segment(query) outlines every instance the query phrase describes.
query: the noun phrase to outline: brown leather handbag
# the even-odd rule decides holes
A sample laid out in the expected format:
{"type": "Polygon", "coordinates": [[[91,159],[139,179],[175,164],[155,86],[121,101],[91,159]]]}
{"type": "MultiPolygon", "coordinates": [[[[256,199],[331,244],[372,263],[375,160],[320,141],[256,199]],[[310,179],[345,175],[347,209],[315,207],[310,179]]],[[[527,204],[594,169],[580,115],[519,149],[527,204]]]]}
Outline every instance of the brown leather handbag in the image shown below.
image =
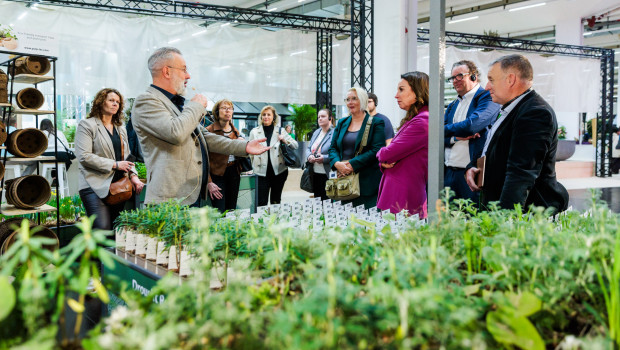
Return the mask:
{"type": "MultiPolygon", "coordinates": [[[[114,205],[125,202],[131,198],[133,194],[133,187],[127,172],[125,172],[123,177],[116,181],[111,183],[108,196],[106,196],[103,200],[106,204],[110,205],[114,205]]],[[[119,135],[121,143],[121,151],[122,159],[124,159],[124,146],[122,136],[119,131],[119,135]]]]}

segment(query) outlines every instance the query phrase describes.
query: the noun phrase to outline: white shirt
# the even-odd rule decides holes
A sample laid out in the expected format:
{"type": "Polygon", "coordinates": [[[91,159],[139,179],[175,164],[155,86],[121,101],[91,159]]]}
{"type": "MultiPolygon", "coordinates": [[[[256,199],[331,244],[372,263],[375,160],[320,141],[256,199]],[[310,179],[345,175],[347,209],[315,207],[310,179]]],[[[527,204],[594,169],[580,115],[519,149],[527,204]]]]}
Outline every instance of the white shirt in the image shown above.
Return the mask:
{"type": "MultiPolygon", "coordinates": [[[[56,131],[59,140],[58,145],[58,152],[66,152],[65,147],[69,148],[68,142],[63,132],[59,130],[56,131]]],[[[45,152],[54,152],[56,148],[55,142],[56,144],[56,142],[54,134],[46,131],[43,133],[47,136],[48,140],[48,146],[45,152]]]]}
{"type": "Polygon", "coordinates": [[[484,148],[483,149],[482,156],[485,156],[489,145],[496,131],[509,114],[522,99],[533,90],[530,89],[512,101],[507,107],[500,110],[500,116],[497,120],[493,125],[487,136],[484,148]]]}
{"type": "MultiPolygon", "coordinates": [[[[445,147],[445,165],[450,167],[465,168],[470,163],[469,144],[469,140],[458,141],[454,142],[454,138],[451,138],[452,147],[445,147]]],[[[464,121],[467,117],[467,113],[474,97],[479,88],[479,84],[475,84],[473,88],[463,96],[459,96],[457,97],[460,101],[454,114],[452,123],[456,123],[464,121]]]]}
{"type": "MultiPolygon", "coordinates": [[[[320,153],[320,148],[321,144],[327,133],[327,132],[321,130],[320,134],[317,138],[313,145],[311,146],[311,150],[312,154],[320,153]]],[[[324,166],[322,163],[313,163],[313,169],[315,173],[326,174],[324,166]]]]}

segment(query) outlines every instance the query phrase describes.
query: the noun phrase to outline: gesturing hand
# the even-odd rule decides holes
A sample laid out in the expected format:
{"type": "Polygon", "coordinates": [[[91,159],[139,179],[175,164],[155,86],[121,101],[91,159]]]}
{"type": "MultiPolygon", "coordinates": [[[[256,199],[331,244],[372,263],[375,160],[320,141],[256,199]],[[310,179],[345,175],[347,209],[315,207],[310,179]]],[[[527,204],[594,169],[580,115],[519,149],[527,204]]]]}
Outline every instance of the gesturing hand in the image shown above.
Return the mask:
{"type": "Polygon", "coordinates": [[[465,137],[455,137],[455,139],[459,141],[463,141],[472,139],[479,138],[481,134],[477,133],[476,134],[465,137]]]}
{"type": "Polygon", "coordinates": [[[380,166],[386,169],[389,169],[394,167],[396,163],[397,162],[392,162],[394,163],[380,163],[380,166]]]}
{"type": "Polygon", "coordinates": [[[261,139],[257,139],[250,141],[246,144],[246,153],[254,155],[259,155],[265,152],[271,148],[271,147],[261,145],[261,143],[266,141],[268,139],[265,138],[261,139]]]}

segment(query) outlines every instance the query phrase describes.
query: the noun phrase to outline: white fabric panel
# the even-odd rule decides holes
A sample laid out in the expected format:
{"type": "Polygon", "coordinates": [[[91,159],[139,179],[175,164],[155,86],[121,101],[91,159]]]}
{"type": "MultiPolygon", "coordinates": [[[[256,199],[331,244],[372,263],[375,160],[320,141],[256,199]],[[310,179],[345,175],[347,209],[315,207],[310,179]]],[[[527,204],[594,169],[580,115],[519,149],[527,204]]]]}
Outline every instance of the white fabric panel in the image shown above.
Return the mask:
{"type": "Polygon", "coordinates": [[[344,99],[348,90],[351,88],[351,78],[350,74],[351,58],[351,43],[350,38],[343,40],[334,39],[332,42],[332,100],[334,105],[344,105],[344,99]]]}
{"type": "MultiPolygon", "coordinates": [[[[531,53],[522,53],[532,64],[534,71],[533,88],[553,107],[556,112],[578,112],[597,113],[600,108],[600,89],[601,85],[600,70],[600,60],[594,59],[578,58],[558,55],[550,57],[545,57],[531,53]]],[[[513,52],[501,51],[494,51],[484,52],[480,50],[463,50],[448,45],[446,52],[447,74],[453,62],[464,59],[472,60],[478,67],[481,72],[480,83],[484,87],[487,81],[486,76],[489,64],[495,59],[513,52]]],[[[429,62],[428,45],[418,45],[418,69],[428,73],[429,62]]]]}
{"type": "Polygon", "coordinates": [[[101,87],[115,87],[127,97],[134,97],[145,90],[151,81],[147,66],[147,59],[154,49],[163,46],[173,46],[182,50],[191,76],[189,97],[193,91],[205,93],[212,101],[224,97],[239,101],[281,103],[314,103],[316,86],[316,34],[289,30],[270,31],[258,28],[242,29],[229,25],[214,24],[206,28],[198,26],[203,21],[142,16],[127,16],[109,12],[53,7],[43,7],[37,10],[27,8],[21,3],[0,1],[0,23],[10,23],[17,27],[28,27],[34,31],[54,34],[59,40],[60,52],[57,70],[58,95],[80,95],[90,99],[101,87]],[[24,12],[24,18],[18,20],[24,12]]]}

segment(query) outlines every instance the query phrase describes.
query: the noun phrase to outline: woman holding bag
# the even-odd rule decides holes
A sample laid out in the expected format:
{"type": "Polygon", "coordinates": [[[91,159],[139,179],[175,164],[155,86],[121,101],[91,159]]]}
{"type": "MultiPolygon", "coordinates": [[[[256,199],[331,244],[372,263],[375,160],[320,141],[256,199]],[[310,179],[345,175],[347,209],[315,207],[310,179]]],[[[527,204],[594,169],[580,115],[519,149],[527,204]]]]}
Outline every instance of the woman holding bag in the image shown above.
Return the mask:
{"type": "Polygon", "coordinates": [[[331,128],[333,115],[330,109],[323,109],[318,112],[318,121],[319,128],[314,131],[307,149],[308,154],[307,161],[312,168],[312,181],[314,197],[324,200],[328,198],[325,191],[325,186],[327,179],[327,175],[330,170],[330,163],[329,150],[332,141],[333,129],[331,128]]]}
{"type": "Polygon", "coordinates": [[[337,177],[343,177],[348,175],[359,174],[359,180],[360,196],[354,199],[343,201],[343,203],[352,202],[354,206],[363,205],[367,208],[376,206],[378,187],[381,177],[376,154],[385,145],[384,122],[380,119],[371,117],[367,110],[368,96],[366,91],[358,87],[352,87],[348,92],[345,101],[350,113],[348,117],[340,119],[333,132],[332,143],[329,150],[330,162],[330,167],[337,172],[337,177]],[[363,140],[367,124],[369,124],[369,130],[365,146],[363,140]]]}
{"type": "Polygon", "coordinates": [[[80,121],[76,130],[75,147],[79,164],[79,194],[88,216],[97,215],[92,227],[111,231],[115,219],[124,208],[125,202],[111,205],[104,202],[105,198],[110,194],[110,185],[128,175],[133,189],[138,195],[144,186],[133,169],[133,163],[126,160],[130,154],[126,130],[123,124],[123,97],[117,90],[105,88],[99,91],[94,98],[91,111],[87,118],[80,121]]]}
{"type": "MultiPolygon", "coordinates": [[[[227,210],[236,210],[241,177],[240,178],[241,167],[237,158],[232,155],[209,152],[209,176],[207,187],[211,201],[212,206],[216,208],[222,213],[227,210]]],[[[209,132],[233,139],[243,139],[233,123],[234,106],[231,100],[224,99],[215,103],[212,110],[214,122],[206,128],[209,132]]]]}
{"type": "Polygon", "coordinates": [[[279,117],[273,106],[266,106],[262,109],[258,119],[259,126],[255,128],[250,132],[249,141],[260,139],[267,138],[266,144],[272,148],[260,155],[252,155],[252,167],[254,172],[257,176],[258,184],[257,188],[258,192],[258,206],[265,206],[269,201],[272,205],[281,203],[281,196],[284,184],[288,176],[288,169],[285,163],[280,150],[282,143],[286,143],[294,149],[298,149],[298,144],[282,127],[276,127],[279,123],[279,117]]]}

